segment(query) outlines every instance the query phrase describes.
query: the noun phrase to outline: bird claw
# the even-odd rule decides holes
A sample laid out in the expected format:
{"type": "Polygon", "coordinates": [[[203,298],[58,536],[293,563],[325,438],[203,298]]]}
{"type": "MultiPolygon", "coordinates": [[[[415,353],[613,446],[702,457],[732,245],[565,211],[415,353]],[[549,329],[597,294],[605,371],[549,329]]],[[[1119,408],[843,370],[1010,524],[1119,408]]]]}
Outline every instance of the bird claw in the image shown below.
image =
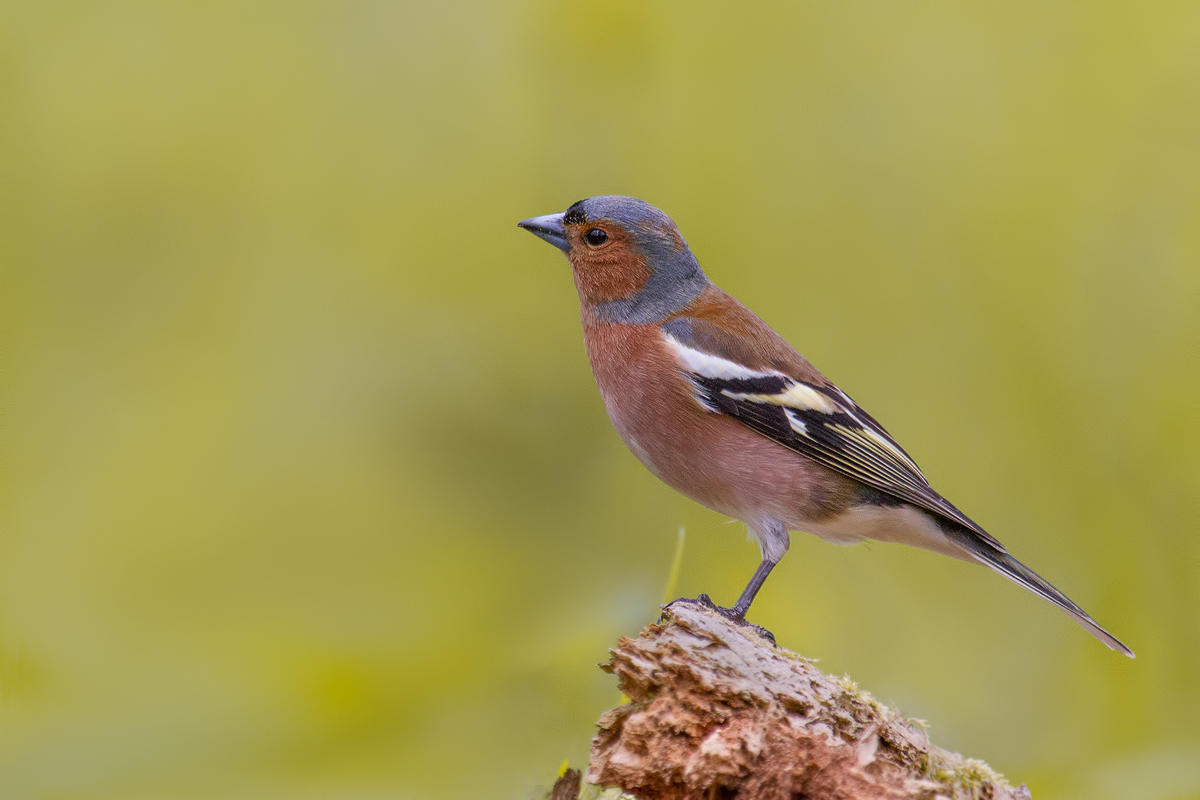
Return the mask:
{"type": "Polygon", "coordinates": [[[672,601],[663,607],[665,610],[676,604],[689,604],[699,606],[707,610],[716,612],[730,621],[744,627],[749,627],[766,639],[773,645],[777,645],[774,635],[766,628],[747,621],[744,616],[735,609],[718,606],[707,594],[702,593],[695,598],[679,598],[672,601]]]}

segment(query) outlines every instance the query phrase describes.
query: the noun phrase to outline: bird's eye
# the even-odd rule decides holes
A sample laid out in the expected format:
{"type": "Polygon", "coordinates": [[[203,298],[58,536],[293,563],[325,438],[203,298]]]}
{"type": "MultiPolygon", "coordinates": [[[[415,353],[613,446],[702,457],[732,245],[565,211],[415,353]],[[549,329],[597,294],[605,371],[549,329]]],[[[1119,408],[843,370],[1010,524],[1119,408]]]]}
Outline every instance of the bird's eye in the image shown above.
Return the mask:
{"type": "Polygon", "coordinates": [[[585,235],[585,238],[588,244],[594,246],[598,246],[607,241],[608,236],[604,230],[598,228],[594,228],[587,231],[585,235]]]}

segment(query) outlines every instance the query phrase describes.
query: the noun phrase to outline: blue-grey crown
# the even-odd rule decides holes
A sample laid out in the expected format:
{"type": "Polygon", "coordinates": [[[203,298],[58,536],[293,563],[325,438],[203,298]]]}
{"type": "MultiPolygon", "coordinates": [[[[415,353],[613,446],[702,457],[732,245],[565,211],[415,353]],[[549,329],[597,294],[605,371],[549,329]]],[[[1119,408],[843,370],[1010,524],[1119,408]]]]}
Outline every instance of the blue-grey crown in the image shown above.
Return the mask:
{"type": "Polygon", "coordinates": [[[632,297],[603,304],[598,310],[601,316],[618,321],[640,324],[655,322],[682,309],[703,291],[709,281],[671,218],[654,206],[636,198],[617,195],[605,195],[585,199],[573,204],[564,215],[564,224],[576,224],[608,220],[621,226],[644,259],[651,275],[641,292],[632,297]]]}
{"type": "Polygon", "coordinates": [[[588,198],[574,203],[564,215],[564,224],[576,224],[607,219],[615,222],[628,229],[675,228],[674,223],[669,216],[654,206],[637,198],[619,195],[605,195],[588,198]]]}

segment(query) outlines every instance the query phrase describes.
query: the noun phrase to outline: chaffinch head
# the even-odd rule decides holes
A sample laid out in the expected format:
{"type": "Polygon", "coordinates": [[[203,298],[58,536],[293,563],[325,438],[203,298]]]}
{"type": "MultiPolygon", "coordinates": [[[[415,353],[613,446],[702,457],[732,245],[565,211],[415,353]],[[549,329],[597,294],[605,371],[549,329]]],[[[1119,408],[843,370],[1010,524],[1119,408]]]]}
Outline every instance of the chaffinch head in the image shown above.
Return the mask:
{"type": "Polygon", "coordinates": [[[870,539],[908,544],[985,566],[1055,604],[1106,645],[1133,658],[1133,653],[1052,585],[1010,555],[1001,543],[932,489],[915,462],[881,426],[758,317],[708,279],[673,221],[657,208],[632,197],[598,196],[577,202],[565,212],[525,220],[518,225],[562,250],[568,256],[579,296],[586,350],[609,417],[628,448],[655,476],[708,508],[745,522],[760,547],[763,560],[735,605],[721,612],[742,621],[760,587],[789,547],[789,530],[807,531],[833,543],[850,544],[870,539]]]}

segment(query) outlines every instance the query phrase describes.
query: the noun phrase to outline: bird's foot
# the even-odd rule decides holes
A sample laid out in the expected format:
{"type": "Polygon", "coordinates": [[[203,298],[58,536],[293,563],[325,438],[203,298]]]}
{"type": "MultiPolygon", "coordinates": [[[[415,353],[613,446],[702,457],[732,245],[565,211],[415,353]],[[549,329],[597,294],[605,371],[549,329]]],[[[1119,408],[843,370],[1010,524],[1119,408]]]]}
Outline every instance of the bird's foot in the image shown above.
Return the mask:
{"type": "Polygon", "coordinates": [[[708,595],[703,593],[694,598],[679,598],[663,606],[664,610],[675,604],[685,604],[696,605],[719,614],[729,620],[741,626],[750,628],[765,638],[773,645],[777,644],[774,636],[767,628],[748,622],[745,618],[745,612],[737,609],[718,606],[708,595]]]}

